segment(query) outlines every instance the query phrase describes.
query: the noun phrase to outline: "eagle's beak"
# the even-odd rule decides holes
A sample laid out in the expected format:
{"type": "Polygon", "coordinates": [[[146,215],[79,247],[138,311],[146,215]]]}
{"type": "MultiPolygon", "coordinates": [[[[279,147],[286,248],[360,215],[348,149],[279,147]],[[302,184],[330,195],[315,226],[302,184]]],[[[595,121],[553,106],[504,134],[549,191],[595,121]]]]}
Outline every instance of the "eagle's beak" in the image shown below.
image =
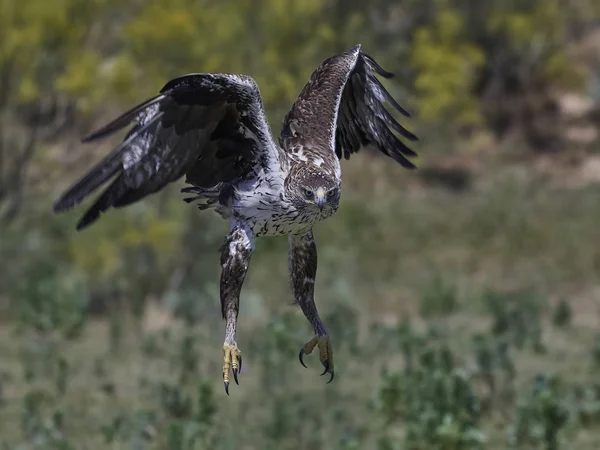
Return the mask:
{"type": "Polygon", "coordinates": [[[315,199],[316,203],[320,210],[322,210],[326,202],[326,197],[324,189],[320,188],[318,188],[316,192],[315,199]]]}

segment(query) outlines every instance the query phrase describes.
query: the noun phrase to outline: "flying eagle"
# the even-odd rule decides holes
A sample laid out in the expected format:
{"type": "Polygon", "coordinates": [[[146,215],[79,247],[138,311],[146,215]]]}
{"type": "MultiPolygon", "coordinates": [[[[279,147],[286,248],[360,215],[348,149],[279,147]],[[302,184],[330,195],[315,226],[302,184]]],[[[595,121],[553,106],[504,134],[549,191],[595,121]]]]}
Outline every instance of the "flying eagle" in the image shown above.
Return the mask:
{"type": "Polygon", "coordinates": [[[347,159],[363,147],[372,146],[407,169],[416,167],[406,158],[416,156],[392,131],[413,142],[417,138],[396,121],[383,105],[386,101],[405,116],[410,116],[386,90],[375,75],[390,79],[394,75],[385,70],[356,45],[348,51],[326,59],[313,73],[284,120],[278,144],[273,138],[264,110],[258,85],[247,75],[202,73],[188,74],[169,81],[158,95],[142,103],[81,141],[90,142],[112,134],[134,122],[133,126],[119,145],[59,198],[52,207],[56,213],[69,210],[104,183],[115,177],[77,224],[78,231],[91,224],[110,207],[119,208],[136,202],[184,176],[189,186],[180,191],[193,195],[183,200],[197,204],[201,210],[212,209],[230,222],[230,230],[222,247],[220,289],[222,315],[225,322],[223,381],[228,394],[230,370],[236,382],[242,365],[241,353],[235,341],[240,292],[249,266],[256,236],[288,236],[291,287],[296,300],[314,330],[314,336],[300,350],[299,359],[303,366],[303,356],[318,348],[321,361],[332,382],[334,375],[332,344],[314,302],[314,287],[317,268],[317,250],[312,230],[314,224],[331,216],[338,209],[342,183],[340,159],[347,159]]]}

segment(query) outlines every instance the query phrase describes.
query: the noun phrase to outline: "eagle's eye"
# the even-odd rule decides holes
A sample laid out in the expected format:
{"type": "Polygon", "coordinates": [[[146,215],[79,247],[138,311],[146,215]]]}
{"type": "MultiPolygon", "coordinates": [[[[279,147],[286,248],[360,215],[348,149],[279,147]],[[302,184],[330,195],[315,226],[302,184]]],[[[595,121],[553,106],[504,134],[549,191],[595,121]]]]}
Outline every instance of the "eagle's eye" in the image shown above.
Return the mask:
{"type": "Polygon", "coordinates": [[[309,200],[313,199],[314,195],[313,191],[309,189],[305,188],[303,188],[302,191],[303,196],[308,200],[309,200]]]}
{"type": "Polygon", "coordinates": [[[328,191],[327,195],[327,199],[329,200],[333,199],[336,195],[337,193],[337,189],[335,188],[328,191]]]}

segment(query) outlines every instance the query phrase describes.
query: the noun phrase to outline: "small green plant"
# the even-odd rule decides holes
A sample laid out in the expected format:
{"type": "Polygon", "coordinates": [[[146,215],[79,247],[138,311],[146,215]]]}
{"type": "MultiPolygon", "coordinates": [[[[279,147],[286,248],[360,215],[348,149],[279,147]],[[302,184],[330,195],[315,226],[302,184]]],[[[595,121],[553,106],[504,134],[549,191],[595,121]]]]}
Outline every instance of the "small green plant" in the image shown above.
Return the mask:
{"type": "Polygon", "coordinates": [[[574,409],[577,416],[578,421],[583,427],[592,428],[598,427],[600,423],[600,384],[595,384],[591,386],[578,386],[574,389],[575,405],[574,409]]]}
{"type": "Polygon", "coordinates": [[[65,414],[61,409],[50,409],[53,399],[50,393],[40,390],[31,390],[23,396],[21,419],[21,430],[26,441],[33,449],[44,449],[48,448],[66,450],[76,449],[70,443],[65,433],[65,414]]]}
{"type": "Polygon", "coordinates": [[[555,307],[552,314],[552,323],[557,327],[565,327],[569,325],[571,321],[572,317],[572,309],[569,303],[562,299],[555,307]]]}
{"type": "MultiPolygon", "coordinates": [[[[486,439],[479,427],[480,401],[474,391],[471,377],[462,369],[455,364],[455,356],[447,346],[443,345],[436,347],[427,345],[414,355],[411,363],[407,363],[403,371],[383,371],[381,378],[381,384],[378,394],[378,411],[383,421],[385,431],[389,432],[397,423],[403,423],[406,428],[404,448],[413,450],[429,448],[448,449],[471,449],[480,447],[486,439]]],[[[380,442],[380,448],[391,448],[393,439],[389,435],[380,442]]]]}
{"type": "Polygon", "coordinates": [[[546,350],[542,340],[542,313],[545,303],[545,299],[535,291],[529,290],[521,290],[501,292],[488,289],[484,296],[484,301],[493,318],[492,331],[494,335],[519,349],[523,349],[528,343],[536,353],[542,353],[546,350]]]}
{"type": "Polygon", "coordinates": [[[61,356],[56,361],[57,365],[55,379],[55,383],[58,395],[65,395],[67,388],[69,376],[69,366],[67,360],[61,356]]]}
{"type": "Polygon", "coordinates": [[[177,356],[176,363],[179,369],[179,379],[181,384],[185,384],[189,379],[194,377],[197,373],[198,362],[199,360],[199,355],[196,347],[199,340],[197,335],[190,330],[186,330],[181,339],[179,346],[179,352],[177,356]]]}
{"type": "Polygon", "coordinates": [[[196,422],[207,427],[211,425],[215,419],[215,416],[218,410],[212,383],[208,381],[202,381],[198,383],[197,391],[197,395],[195,417],[196,422]]]}
{"type": "Polygon", "coordinates": [[[124,318],[123,311],[117,310],[115,309],[110,312],[109,319],[109,348],[110,352],[114,355],[118,354],[121,349],[121,346],[123,338],[125,324],[124,323],[124,318]]]}
{"type": "Polygon", "coordinates": [[[435,272],[431,279],[423,287],[420,293],[420,298],[419,305],[421,315],[425,317],[436,316],[444,316],[455,312],[458,306],[458,289],[454,280],[439,273],[435,272]]]}
{"type": "Polygon", "coordinates": [[[496,339],[493,335],[480,333],[473,336],[473,342],[475,346],[474,353],[478,376],[482,381],[486,388],[487,396],[482,399],[482,410],[487,411],[497,406],[512,406],[512,402],[515,388],[514,383],[516,371],[514,362],[509,352],[509,347],[505,341],[496,339]]]}
{"type": "Polygon", "coordinates": [[[39,333],[54,334],[68,340],[76,339],[81,333],[87,320],[88,297],[83,284],[81,280],[62,276],[52,265],[38,264],[31,269],[35,272],[29,275],[35,282],[24,280],[16,285],[15,289],[11,294],[13,299],[19,299],[11,303],[13,316],[18,331],[33,330],[39,333]]]}
{"type": "Polygon", "coordinates": [[[597,333],[594,339],[594,343],[591,351],[591,355],[593,363],[596,368],[600,368],[600,333],[597,333]]]}
{"type": "Polygon", "coordinates": [[[5,392],[6,388],[10,383],[12,381],[12,377],[10,373],[2,371],[0,371],[0,408],[4,407],[6,404],[5,392]]]}
{"type": "Polygon", "coordinates": [[[543,373],[535,376],[530,393],[521,401],[517,408],[515,422],[510,431],[509,438],[510,444],[518,446],[529,445],[535,448],[544,448],[548,450],[559,450],[560,446],[560,439],[561,432],[568,422],[569,418],[569,411],[565,396],[565,390],[562,382],[556,375],[543,373]]]}
{"type": "Polygon", "coordinates": [[[184,393],[181,386],[177,385],[169,384],[162,382],[157,385],[157,395],[163,411],[170,417],[178,419],[186,419],[192,417],[193,406],[192,398],[184,393]]]}

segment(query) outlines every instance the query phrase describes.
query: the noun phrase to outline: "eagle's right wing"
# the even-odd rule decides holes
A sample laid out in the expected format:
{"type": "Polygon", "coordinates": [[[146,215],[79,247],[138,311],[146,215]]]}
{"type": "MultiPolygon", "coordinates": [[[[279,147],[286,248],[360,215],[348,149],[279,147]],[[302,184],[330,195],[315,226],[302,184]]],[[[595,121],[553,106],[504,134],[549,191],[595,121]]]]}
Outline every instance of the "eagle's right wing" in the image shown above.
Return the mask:
{"type": "Polygon", "coordinates": [[[393,159],[406,168],[414,168],[413,163],[406,158],[417,155],[394,134],[394,131],[409,141],[417,140],[416,136],[399,124],[384,105],[385,101],[404,116],[410,116],[387,91],[375,75],[390,78],[394,75],[380,67],[375,60],[360,50],[360,45],[356,45],[350,50],[326,59],[313,73],[284,120],[280,141],[284,149],[293,152],[301,151],[304,158],[329,162],[337,157],[349,159],[351,154],[358,152],[362,147],[371,146],[393,159]]]}
{"type": "Polygon", "coordinates": [[[187,182],[206,189],[249,176],[258,163],[268,167],[278,159],[278,148],[272,138],[257,85],[250,76],[223,74],[190,74],[175,79],[166,84],[159,95],[137,106],[83,140],[87,142],[108,136],[132,123],[136,123],[119,145],[79,181],[67,190],[54,204],[54,212],[65,211],[78,204],[93,191],[114,176],[114,180],[87,212],[77,225],[79,230],[96,220],[102,212],[111,207],[121,207],[137,201],[187,174],[187,182]]]}

